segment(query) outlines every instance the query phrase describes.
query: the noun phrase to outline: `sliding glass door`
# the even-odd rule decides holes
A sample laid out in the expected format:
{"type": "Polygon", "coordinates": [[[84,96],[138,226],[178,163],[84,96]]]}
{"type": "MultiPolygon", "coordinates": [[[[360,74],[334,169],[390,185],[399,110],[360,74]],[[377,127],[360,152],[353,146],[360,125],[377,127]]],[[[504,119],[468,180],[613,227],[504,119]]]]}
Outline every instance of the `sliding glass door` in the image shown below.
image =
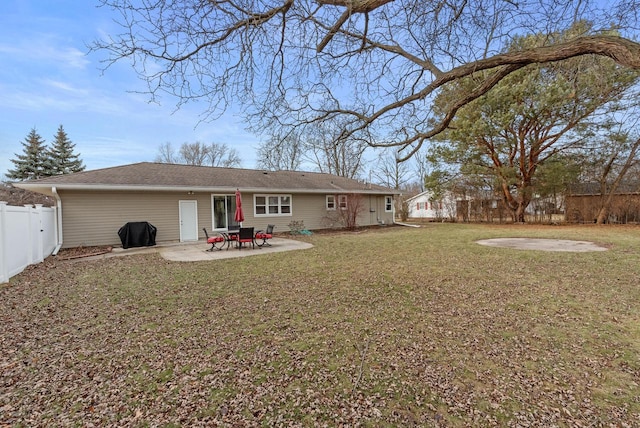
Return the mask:
{"type": "Polygon", "coordinates": [[[235,195],[212,195],[213,228],[215,230],[226,230],[239,228],[239,224],[234,221],[236,205],[235,200],[235,195]]]}

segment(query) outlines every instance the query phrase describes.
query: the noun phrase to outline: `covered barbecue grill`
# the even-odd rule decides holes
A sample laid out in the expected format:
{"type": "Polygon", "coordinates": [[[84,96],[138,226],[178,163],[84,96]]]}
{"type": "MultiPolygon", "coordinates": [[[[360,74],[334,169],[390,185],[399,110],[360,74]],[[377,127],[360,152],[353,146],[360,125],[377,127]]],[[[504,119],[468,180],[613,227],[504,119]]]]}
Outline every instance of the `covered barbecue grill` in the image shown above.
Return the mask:
{"type": "Polygon", "coordinates": [[[118,230],[118,234],[122,243],[123,248],[152,246],[156,245],[156,238],[157,228],[148,222],[128,222],[118,230]]]}

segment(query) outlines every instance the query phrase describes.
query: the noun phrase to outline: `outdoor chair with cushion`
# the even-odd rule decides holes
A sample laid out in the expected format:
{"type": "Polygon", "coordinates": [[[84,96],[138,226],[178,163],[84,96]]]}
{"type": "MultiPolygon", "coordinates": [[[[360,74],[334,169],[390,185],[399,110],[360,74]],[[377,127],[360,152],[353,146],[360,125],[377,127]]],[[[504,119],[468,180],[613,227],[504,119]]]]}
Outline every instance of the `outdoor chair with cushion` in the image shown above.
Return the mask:
{"type": "Polygon", "coordinates": [[[228,244],[227,247],[227,251],[235,242],[235,245],[237,245],[239,233],[239,229],[229,229],[225,232],[221,232],[221,233],[225,238],[228,244]]]}
{"type": "Polygon", "coordinates": [[[239,231],[237,241],[238,249],[242,249],[243,244],[251,243],[253,248],[255,248],[254,229],[253,227],[245,228],[241,227],[239,231]]]}
{"type": "Polygon", "coordinates": [[[206,228],[203,228],[203,230],[207,240],[207,243],[212,245],[210,249],[206,250],[209,251],[218,250],[222,250],[226,242],[226,240],[224,236],[220,234],[216,234],[210,237],[207,232],[206,228]]]}
{"type": "Polygon", "coordinates": [[[273,237],[273,230],[275,226],[273,224],[269,224],[267,227],[266,231],[262,230],[258,230],[255,235],[256,244],[260,247],[264,246],[265,245],[270,246],[272,245],[266,241],[270,239],[273,237]]]}

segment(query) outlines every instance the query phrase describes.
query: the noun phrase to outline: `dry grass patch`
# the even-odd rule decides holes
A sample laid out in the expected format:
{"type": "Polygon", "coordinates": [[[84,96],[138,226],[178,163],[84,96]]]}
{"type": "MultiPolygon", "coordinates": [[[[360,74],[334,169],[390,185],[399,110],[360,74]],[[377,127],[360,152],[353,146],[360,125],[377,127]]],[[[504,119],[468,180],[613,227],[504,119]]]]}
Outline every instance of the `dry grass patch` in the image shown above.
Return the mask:
{"type": "Polygon", "coordinates": [[[152,255],[90,261],[45,263],[16,277],[0,288],[0,308],[3,330],[0,346],[0,410],[5,423],[20,426],[77,425],[188,426],[192,425],[293,426],[327,425],[394,426],[640,426],[640,321],[639,316],[640,232],[639,228],[498,226],[436,224],[418,229],[405,228],[305,237],[316,246],[308,250],[210,262],[172,263],[152,255]],[[610,251],[595,253],[555,253],[481,247],[474,240],[514,236],[590,240],[610,245],[610,251]]]}

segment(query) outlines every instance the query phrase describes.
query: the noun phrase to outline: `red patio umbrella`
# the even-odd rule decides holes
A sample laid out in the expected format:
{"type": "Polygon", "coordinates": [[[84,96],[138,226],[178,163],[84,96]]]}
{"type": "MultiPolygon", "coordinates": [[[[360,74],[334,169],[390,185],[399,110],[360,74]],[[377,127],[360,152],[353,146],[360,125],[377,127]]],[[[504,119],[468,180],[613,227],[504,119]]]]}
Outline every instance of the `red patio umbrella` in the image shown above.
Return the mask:
{"type": "Polygon", "coordinates": [[[236,201],[236,207],[235,214],[234,218],[237,223],[242,223],[244,220],[244,216],[242,206],[242,200],[240,192],[238,188],[235,193],[236,201]]]}

